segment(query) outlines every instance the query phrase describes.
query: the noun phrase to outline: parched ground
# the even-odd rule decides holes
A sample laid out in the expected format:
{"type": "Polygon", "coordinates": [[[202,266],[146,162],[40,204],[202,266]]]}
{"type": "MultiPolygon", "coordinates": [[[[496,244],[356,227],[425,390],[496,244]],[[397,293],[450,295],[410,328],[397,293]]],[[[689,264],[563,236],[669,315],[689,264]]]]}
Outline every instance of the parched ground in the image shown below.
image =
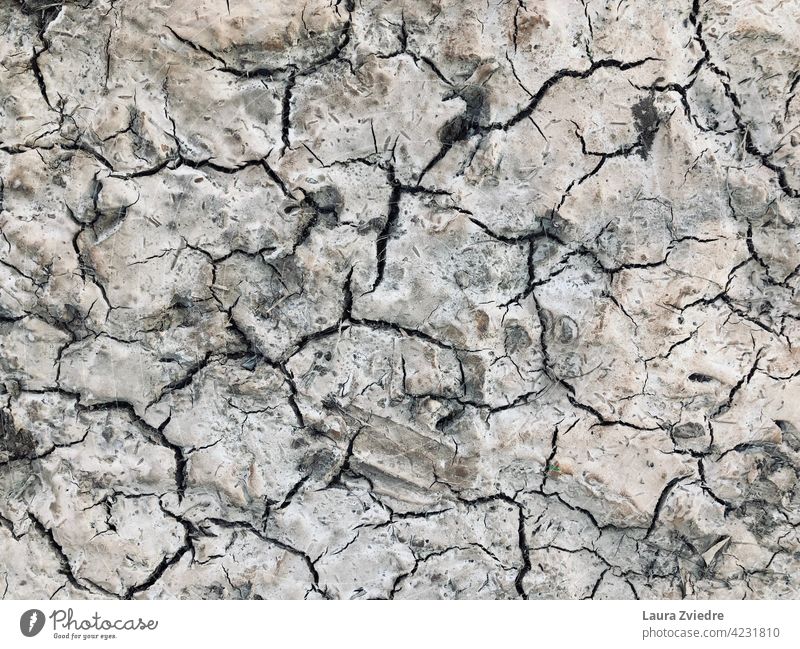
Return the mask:
{"type": "Polygon", "coordinates": [[[0,0],[0,593],[6,598],[784,598],[800,594],[800,0],[65,0],[0,0]]]}

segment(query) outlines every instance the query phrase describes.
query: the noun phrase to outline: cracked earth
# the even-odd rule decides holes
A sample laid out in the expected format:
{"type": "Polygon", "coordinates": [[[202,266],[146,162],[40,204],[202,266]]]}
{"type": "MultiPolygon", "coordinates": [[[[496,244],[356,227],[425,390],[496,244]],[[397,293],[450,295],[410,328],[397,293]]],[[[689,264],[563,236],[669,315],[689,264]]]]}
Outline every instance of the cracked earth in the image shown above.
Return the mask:
{"type": "Polygon", "coordinates": [[[0,593],[6,598],[776,598],[800,596],[800,37],[800,0],[412,0],[83,0],[0,0],[0,593]]]}

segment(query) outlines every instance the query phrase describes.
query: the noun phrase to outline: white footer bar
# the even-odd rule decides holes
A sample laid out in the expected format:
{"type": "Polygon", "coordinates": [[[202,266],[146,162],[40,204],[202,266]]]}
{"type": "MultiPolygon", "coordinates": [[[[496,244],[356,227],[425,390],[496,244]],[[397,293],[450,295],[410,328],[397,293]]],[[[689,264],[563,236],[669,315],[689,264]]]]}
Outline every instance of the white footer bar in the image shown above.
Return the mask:
{"type": "Polygon", "coordinates": [[[800,601],[647,602],[641,601],[417,602],[169,601],[82,601],[68,602],[0,601],[0,647],[107,646],[117,649],[168,646],[229,647],[231,643],[257,642],[264,647],[322,647],[332,649],[357,646],[410,649],[492,647],[573,647],[582,645],[621,648],[650,646],[800,648],[800,601]]]}

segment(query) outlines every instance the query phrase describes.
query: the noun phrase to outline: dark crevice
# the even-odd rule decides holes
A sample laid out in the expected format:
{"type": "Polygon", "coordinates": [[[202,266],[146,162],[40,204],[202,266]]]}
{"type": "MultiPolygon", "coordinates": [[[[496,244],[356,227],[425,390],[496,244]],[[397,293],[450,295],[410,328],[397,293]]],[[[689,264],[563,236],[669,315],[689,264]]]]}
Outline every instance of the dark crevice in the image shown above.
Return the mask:
{"type": "Polygon", "coordinates": [[[296,82],[296,76],[293,71],[287,79],[282,102],[282,111],[281,115],[282,125],[282,139],[284,151],[291,147],[290,137],[291,123],[291,114],[292,92],[296,82]]]}

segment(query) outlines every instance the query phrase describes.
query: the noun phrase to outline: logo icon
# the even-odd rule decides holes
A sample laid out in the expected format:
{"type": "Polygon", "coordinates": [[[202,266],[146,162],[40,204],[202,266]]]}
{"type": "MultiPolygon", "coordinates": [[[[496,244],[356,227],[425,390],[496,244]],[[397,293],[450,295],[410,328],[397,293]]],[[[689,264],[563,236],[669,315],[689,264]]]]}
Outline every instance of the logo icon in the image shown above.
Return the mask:
{"type": "Polygon", "coordinates": [[[40,633],[44,626],[45,622],[45,616],[43,612],[37,609],[30,609],[22,614],[20,621],[20,629],[23,635],[27,637],[33,637],[40,633]]]}

